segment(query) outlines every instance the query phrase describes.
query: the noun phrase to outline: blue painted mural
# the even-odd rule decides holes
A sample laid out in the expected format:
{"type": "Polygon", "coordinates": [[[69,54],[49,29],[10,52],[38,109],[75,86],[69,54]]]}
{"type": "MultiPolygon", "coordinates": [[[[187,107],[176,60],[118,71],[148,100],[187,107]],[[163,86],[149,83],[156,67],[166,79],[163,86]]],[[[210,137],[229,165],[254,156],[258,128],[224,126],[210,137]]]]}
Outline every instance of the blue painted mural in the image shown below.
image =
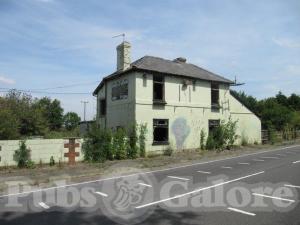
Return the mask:
{"type": "Polygon", "coordinates": [[[183,145],[191,130],[187,123],[187,121],[185,118],[181,117],[179,117],[172,123],[172,127],[171,128],[174,135],[175,136],[176,144],[177,149],[183,149],[183,145]]]}

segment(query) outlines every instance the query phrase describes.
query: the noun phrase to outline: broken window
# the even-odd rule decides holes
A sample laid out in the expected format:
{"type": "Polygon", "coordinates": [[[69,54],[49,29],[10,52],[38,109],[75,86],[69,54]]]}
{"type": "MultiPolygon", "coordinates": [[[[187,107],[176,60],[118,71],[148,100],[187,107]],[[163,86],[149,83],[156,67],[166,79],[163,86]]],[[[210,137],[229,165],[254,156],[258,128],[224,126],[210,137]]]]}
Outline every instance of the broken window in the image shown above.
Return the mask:
{"type": "Polygon", "coordinates": [[[161,76],[154,75],[153,78],[153,101],[156,102],[164,102],[165,98],[164,97],[164,78],[161,76]]]}
{"type": "Polygon", "coordinates": [[[214,109],[219,109],[219,84],[215,83],[211,83],[211,107],[214,109]]]}
{"type": "Polygon", "coordinates": [[[100,102],[100,116],[102,116],[106,115],[106,100],[105,99],[101,99],[100,102]]]}
{"type": "Polygon", "coordinates": [[[209,120],[209,134],[213,134],[213,133],[216,128],[220,126],[220,120],[209,120]]]}
{"type": "Polygon", "coordinates": [[[128,82],[127,80],[123,80],[125,81],[117,82],[115,83],[112,88],[112,100],[115,101],[113,100],[127,99],[128,95],[128,82]]]}
{"type": "Polygon", "coordinates": [[[168,119],[153,119],[153,144],[168,144],[168,138],[169,130],[168,123],[168,119]]]}

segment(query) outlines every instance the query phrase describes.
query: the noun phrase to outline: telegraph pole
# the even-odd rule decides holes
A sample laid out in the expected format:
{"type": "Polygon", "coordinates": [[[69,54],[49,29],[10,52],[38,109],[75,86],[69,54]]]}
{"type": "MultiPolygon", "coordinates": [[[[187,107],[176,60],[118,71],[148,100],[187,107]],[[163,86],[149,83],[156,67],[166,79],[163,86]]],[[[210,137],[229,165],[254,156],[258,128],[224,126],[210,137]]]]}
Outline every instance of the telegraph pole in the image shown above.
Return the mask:
{"type": "Polygon", "coordinates": [[[86,104],[90,102],[87,101],[82,101],[80,102],[84,104],[84,121],[86,121],[86,104]]]}

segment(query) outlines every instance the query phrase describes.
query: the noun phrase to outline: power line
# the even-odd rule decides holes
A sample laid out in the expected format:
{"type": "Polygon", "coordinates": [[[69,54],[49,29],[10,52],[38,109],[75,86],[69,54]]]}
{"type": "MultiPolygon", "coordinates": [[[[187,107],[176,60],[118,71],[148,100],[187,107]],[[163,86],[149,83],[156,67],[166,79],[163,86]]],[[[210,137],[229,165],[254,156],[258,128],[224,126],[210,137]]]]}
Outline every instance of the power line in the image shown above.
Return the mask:
{"type": "Polygon", "coordinates": [[[101,81],[92,81],[94,82],[79,83],[72,84],[68,85],[61,86],[51,87],[46,88],[32,89],[32,90],[36,91],[47,90],[54,89],[58,89],[72,87],[86,85],[91,84],[98,83],[101,81]]]}
{"type": "Polygon", "coordinates": [[[16,89],[4,88],[0,88],[0,92],[11,92],[9,91],[14,90],[26,93],[44,94],[48,94],[65,95],[90,95],[93,93],[89,92],[47,92],[43,91],[29,90],[16,89]]]}

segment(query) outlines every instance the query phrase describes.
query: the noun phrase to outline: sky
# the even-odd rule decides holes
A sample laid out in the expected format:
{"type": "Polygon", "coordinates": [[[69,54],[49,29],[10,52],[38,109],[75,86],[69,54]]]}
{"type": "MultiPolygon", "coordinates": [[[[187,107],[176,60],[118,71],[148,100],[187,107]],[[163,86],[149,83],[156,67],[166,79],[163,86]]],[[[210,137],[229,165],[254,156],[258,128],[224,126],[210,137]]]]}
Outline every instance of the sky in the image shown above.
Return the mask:
{"type": "Polygon", "coordinates": [[[96,112],[96,99],[91,94],[103,77],[110,74],[116,70],[116,47],[123,39],[113,37],[124,32],[132,47],[132,61],[146,55],[150,55],[170,59],[185,57],[189,63],[193,63],[232,80],[237,76],[237,81],[246,84],[232,89],[243,91],[260,99],[273,96],[280,91],[287,95],[294,93],[300,94],[300,0],[263,0],[259,1],[247,0],[156,0],[149,1],[133,0],[84,0],[0,0],[0,89],[2,96],[7,89],[15,89],[37,91],[48,93],[32,93],[33,97],[49,96],[60,100],[65,111],[76,111],[83,119],[83,105],[80,101],[87,101],[87,119],[92,119],[96,112]],[[58,93],[78,93],[76,94],[56,94],[58,93]]]}

